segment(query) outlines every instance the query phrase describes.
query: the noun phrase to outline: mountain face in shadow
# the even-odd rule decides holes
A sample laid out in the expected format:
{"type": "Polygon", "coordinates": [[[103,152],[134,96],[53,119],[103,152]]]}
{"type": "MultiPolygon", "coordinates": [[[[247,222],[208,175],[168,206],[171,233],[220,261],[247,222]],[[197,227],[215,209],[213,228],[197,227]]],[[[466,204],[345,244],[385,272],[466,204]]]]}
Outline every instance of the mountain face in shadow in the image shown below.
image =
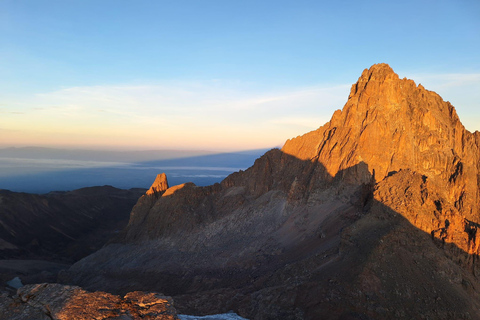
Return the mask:
{"type": "Polygon", "coordinates": [[[436,94],[409,80],[399,78],[387,64],[378,64],[364,71],[352,89],[344,110],[335,112],[330,122],[316,130],[288,141],[281,150],[275,149],[258,158],[250,169],[232,174],[218,184],[201,188],[189,183],[168,188],[161,176],[150,193],[142,196],[133,209],[127,226],[112,243],[78,262],[60,277],[63,282],[79,284],[88,289],[102,290],[120,294],[135,290],[159,291],[172,296],[180,313],[209,314],[232,310],[250,319],[478,319],[480,313],[478,256],[480,216],[479,198],[480,134],[466,131],[451,105],[436,94]]]}
{"type": "Polygon", "coordinates": [[[124,228],[128,221],[131,208],[145,190],[139,189],[123,190],[108,186],[87,188],[66,192],[53,192],[43,195],[20,193],[4,190],[0,190],[0,259],[40,259],[57,262],[72,263],[101,248],[115,233],[124,228]]]}

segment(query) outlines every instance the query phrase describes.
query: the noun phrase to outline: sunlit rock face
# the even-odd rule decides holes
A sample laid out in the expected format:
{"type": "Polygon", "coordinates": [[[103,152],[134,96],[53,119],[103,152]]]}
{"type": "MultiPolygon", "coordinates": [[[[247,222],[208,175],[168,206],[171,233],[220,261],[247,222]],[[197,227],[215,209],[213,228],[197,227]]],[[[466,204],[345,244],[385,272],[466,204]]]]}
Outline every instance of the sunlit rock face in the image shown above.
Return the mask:
{"type": "Polygon", "coordinates": [[[154,182],[146,193],[146,195],[151,195],[160,194],[162,193],[169,188],[167,177],[165,173],[160,173],[162,174],[158,174],[154,182]]]}
{"type": "Polygon", "coordinates": [[[314,131],[287,141],[283,148],[269,151],[246,170],[232,174],[219,184],[203,187],[186,184],[142,197],[132,211],[128,226],[113,243],[79,262],[63,275],[62,281],[118,293],[136,290],[156,290],[173,296],[180,313],[195,314],[223,313],[232,310],[249,319],[479,319],[480,309],[477,254],[480,241],[476,233],[480,222],[479,199],[479,132],[472,134],[464,129],[452,105],[411,80],[400,79],[387,64],[378,64],[365,71],[354,85],[343,110],[336,111],[330,122],[314,131]]]}
{"type": "Polygon", "coordinates": [[[317,130],[287,141],[281,151],[301,159],[310,159],[321,162],[331,176],[362,163],[368,164],[369,175],[355,177],[361,181],[367,181],[372,175],[378,183],[375,199],[401,213],[415,226],[448,242],[453,242],[469,254],[479,254],[476,230],[480,222],[479,189],[480,181],[479,175],[480,169],[479,132],[471,133],[464,128],[451,104],[442,100],[440,96],[409,80],[399,78],[387,64],[378,64],[363,72],[357,83],[352,86],[349,98],[343,110],[335,113],[331,121],[317,130]],[[401,179],[393,175],[404,169],[409,169],[414,176],[401,179]],[[416,193],[410,186],[421,175],[425,181],[416,185],[416,193]],[[401,206],[393,201],[399,198],[408,199],[409,204],[401,206]],[[398,188],[411,189],[400,194],[398,188]],[[396,190],[387,189],[386,185],[395,186],[396,190]]]}
{"type": "Polygon", "coordinates": [[[58,284],[43,284],[29,285],[19,288],[16,295],[12,298],[4,297],[0,300],[0,307],[2,311],[0,319],[19,320],[35,319],[80,320],[95,319],[99,320],[114,319],[136,320],[143,319],[172,320],[178,320],[171,298],[157,293],[131,292],[122,297],[103,292],[89,292],[75,286],[66,286],[58,284]]]}
{"type": "Polygon", "coordinates": [[[364,71],[356,84],[352,86],[349,98],[342,111],[336,111],[330,122],[321,127],[317,130],[287,141],[282,151],[303,160],[313,160],[321,162],[331,176],[335,176],[338,172],[353,167],[362,162],[368,164],[369,171],[378,183],[390,174],[403,169],[409,169],[424,175],[444,189],[443,196],[467,217],[478,222],[479,214],[479,150],[478,137],[465,130],[451,104],[443,101],[439,95],[416,84],[412,80],[402,79],[386,64],[378,64],[364,71]]]}

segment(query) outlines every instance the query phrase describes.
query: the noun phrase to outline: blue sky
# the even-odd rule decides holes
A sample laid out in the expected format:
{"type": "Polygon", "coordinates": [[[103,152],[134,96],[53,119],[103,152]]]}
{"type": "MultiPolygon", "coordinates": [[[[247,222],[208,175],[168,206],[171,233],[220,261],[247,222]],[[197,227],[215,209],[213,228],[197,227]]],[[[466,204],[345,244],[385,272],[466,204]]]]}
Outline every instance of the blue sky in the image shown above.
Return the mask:
{"type": "Polygon", "coordinates": [[[402,77],[410,78],[439,94],[455,106],[462,121],[470,131],[480,129],[480,1],[474,1],[219,1],[150,1],[0,0],[0,146],[18,146],[35,145],[69,147],[158,149],[165,148],[231,149],[237,150],[279,146],[289,138],[317,128],[329,119],[334,110],[344,107],[351,84],[355,82],[363,70],[378,62],[387,62],[402,77]]]}

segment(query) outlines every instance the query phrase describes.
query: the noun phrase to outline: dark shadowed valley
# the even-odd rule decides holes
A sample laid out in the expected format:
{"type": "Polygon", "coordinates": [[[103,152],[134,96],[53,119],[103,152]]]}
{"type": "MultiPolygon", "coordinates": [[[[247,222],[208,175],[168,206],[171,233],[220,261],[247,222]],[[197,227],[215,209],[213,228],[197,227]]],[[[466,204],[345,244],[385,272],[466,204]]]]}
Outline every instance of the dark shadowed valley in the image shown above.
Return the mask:
{"type": "Polygon", "coordinates": [[[122,190],[107,186],[86,188],[67,192],[53,192],[42,195],[12,192],[4,190],[0,191],[0,280],[4,283],[16,277],[20,277],[22,283],[55,282],[59,271],[68,267],[73,263],[99,249],[111,238],[123,229],[128,221],[130,211],[138,198],[146,190],[140,189],[122,190]]]}

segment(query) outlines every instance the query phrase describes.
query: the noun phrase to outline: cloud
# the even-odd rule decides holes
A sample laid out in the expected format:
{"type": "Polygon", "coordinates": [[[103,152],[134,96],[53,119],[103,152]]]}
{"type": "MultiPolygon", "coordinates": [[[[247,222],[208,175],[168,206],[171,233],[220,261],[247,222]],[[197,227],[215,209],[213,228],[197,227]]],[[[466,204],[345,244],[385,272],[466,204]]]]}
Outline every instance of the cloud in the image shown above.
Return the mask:
{"type": "Polygon", "coordinates": [[[417,84],[421,83],[426,89],[437,92],[445,101],[450,101],[455,108],[462,122],[468,130],[472,131],[480,130],[480,110],[479,106],[480,96],[480,73],[443,73],[441,74],[414,74],[409,78],[414,79],[417,84]]]}
{"type": "Polygon", "coordinates": [[[311,130],[319,127],[329,121],[331,117],[298,117],[292,116],[290,117],[282,117],[271,119],[270,123],[281,126],[295,126],[301,129],[307,130],[311,130]]]}
{"type": "Polygon", "coordinates": [[[247,92],[241,88],[235,88],[219,85],[218,81],[202,83],[178,83],[174,85],[167,85],[159,84],[155,85],[72,87],[49,93],[39,94],[36,101],[45,104],[52,103],[51,109],[61,109],[70,113],[75,111],[104,112],[119,116],[152,115],[177,115],[185,111],[204,114],[208,113],[212,114],[227,115],[233,111],[245,111],[256,109],[277,111],[304,108],[310,109],[316,106],[321,108],[342,103],[345,99],[345,92],[349,86],[324,87],[324,86],[276,91],[265,93],[247,92]]]}
{"type": "MultiPolygon", "coordinates": [[[[15,101],[2,101],[2,114],[0,126],[6,130],[15,130],[22,133],[3,137],[10,142],[20,141],[24,144],[81,145],[135,146],[139,148],[171,148],[234,149],[261,148],[280,145],[287,139],[315,129],[327,122],[335,110],[342,108],[347,99],[350,85],[320,85],[292,88],[277,88],[262,91],[251,84],[219,80],[180,82],[72,87],[22,98],[15,101]]],[[[462,121],[470,131],[480,130],[480,112],[477,103],[480,99],[480,74],[419,74],[410,77],[428,89],[435,91],[455,106],[462,121]]]]}
{"type": "Polygon", "coordinates": [[[465,74],[455,73],[449,74],[417,74],[410,78],[414,79],[418,83],[424,82],[434,87],[439,88],[464,87],[475,86],[480,86],[480,74],[478,73],[465,74]]]}
{"type": "MultiPolygon", "coordinates": [[[[71,144],[133,145],[148,148],[174,147],[179,148],[190,147],[211,149],[216,147],[233,149],[258,148],[280,145],[287,139],[315,129],[327,122],[335,110],[342,108],[347,99],[350,85],[316,85],[307,87],[259,89],[254,84],[217,80],[201,81],[137,84],[72,87],[25,97],[12,101],[2,101],[0,124],[4,129],[21,131],[23,142],[29,141],[71,144]]],[[[435,91],[455,106],[462,121],[469,131],[480,130],[480,109],[477,104],[480,99],[480,74],[414,74],[410,77],[429,90],[435,91]]],[[[20,139],[14,134],[9,139],[20,139]]]]}
{"type": "Polygon", "coordinates": [[[289,138],[317,128],[329,119],[334,110],[342,107],[346,100],[349,86],[313,86],[305,88],[295,88],[271,90],[262,92],[252,86],[216,80],[201,82],[180,82],[169,84],[116,85],[98,86],[72,87],[52,92],[43,93],[14,102],[13,107],[26,114],[13,127],[31,132],[40,131],[44,133],[44,139],[50,135],[62,136],[63,141],[79,141],[83,137],[89,141],[95,141],[107,144],[113,141],[134,144],[145,143],[156,144],[160,147],[165,146],[191,147],[196,146],[202,147],[235,145],[239,148],[276,146],[289,138]]]}

